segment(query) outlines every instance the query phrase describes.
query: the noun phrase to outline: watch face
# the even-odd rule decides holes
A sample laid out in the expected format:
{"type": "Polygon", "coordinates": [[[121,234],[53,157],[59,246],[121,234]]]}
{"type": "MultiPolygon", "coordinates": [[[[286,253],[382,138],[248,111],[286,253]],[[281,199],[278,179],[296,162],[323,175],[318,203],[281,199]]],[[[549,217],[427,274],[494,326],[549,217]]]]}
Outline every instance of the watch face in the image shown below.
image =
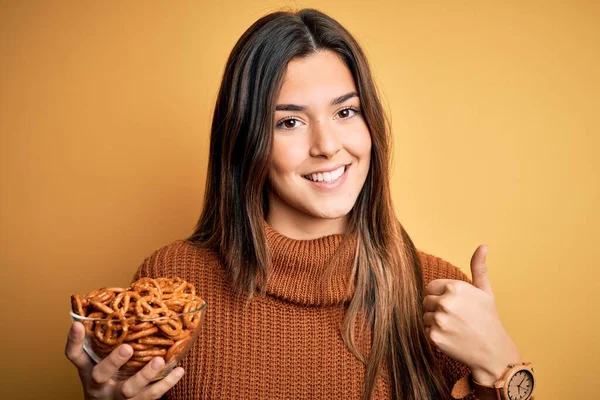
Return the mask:
{"type": "Polygon", "coordinates": [[[531,395],[533,391],[533,377],[531,373],[527,370],[523,370],[514,374],[510,380],[508,386],[508,396],[510,400],[525,400],[530,399],[531,395]]]}

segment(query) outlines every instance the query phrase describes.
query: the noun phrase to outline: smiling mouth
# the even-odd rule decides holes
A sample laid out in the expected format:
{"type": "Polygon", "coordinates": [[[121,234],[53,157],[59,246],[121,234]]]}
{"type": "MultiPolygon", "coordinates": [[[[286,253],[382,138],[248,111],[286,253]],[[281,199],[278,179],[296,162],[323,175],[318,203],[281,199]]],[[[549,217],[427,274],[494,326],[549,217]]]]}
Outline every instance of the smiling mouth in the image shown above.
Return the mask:
{"type": "Polygon", "coordinates": [[[307,175],[303,175],[304,178],[313,182],[317,182],[332,183],[336,181],[346,172],[347,166],[341,166],[341,167],[331,172],[315,173],[307,175]]]}

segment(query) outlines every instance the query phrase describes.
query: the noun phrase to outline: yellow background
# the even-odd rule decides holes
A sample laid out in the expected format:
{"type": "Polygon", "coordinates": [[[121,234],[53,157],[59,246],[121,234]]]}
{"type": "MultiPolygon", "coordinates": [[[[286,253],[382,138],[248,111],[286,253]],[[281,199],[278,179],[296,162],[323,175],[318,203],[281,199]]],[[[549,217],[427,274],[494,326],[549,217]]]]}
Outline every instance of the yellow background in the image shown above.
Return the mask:
{"type": "Polygon", "coordinates": [[[574,2],[352,1],[257,1],[166,1],[110,2],[0,1],[0,250],[2,314],[0,399],[80,399],[78,376],[63,354],[69,324],[69,296],[106,285],[127,285],[140,262],[155,249],[190,233],[201,210],[211,113],[226,57],[241,33],[260,16],[283,6],[320,8],[344,24],[364,46],[392,117],[395,139],[393,193],[398,215],[419,247],[451,262],[469,273],[469,259],[479,243],[489,244],[488,264],[502,319],[525,359],[534,361],[539,382],[538,399],[595,399],[600,368],[599,321],[599,182],[600,2],[574,2]]]}

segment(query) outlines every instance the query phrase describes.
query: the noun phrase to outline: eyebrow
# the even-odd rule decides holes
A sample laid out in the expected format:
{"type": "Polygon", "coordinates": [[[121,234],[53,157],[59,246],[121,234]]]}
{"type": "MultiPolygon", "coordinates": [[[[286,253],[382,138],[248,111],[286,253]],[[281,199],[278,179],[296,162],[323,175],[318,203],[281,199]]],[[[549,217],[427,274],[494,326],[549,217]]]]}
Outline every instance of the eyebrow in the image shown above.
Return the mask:
{"type": "MultiPolygon", "coordinates": [[[[276,106],[276,111],[295,111],[299,112],[307,110],[307,106],[302,105],[290,104],[281,104],[276,106]]],[[[358,97],[358,93],[354,91],[343,95],[333,99],[330,103],[331,106],[340,104],[353,97],[358,97]]]]}

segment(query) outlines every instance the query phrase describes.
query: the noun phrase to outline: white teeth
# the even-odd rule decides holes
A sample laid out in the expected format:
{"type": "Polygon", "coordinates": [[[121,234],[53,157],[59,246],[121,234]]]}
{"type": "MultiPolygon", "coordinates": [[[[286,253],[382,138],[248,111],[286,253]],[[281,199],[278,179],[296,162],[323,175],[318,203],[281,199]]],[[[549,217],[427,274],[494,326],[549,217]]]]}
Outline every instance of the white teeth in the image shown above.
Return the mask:
{"type": "Polygon", "coordinates": [[[342,174],[343,176],[344,170],[345,172],[345,167],[341,167],[331,173],[332,179],[333,180],[337,180],[342,174]]]}
{"type": "Polygon", "coordinates": [[[321,173],[315,173],[305,176],[305,178],[315,182],[319,182],[323,181],[327,183],[331,183],[335,181],[344,174],[346,168],[347,167],[343,166],[334,171],[321,173]]]}

